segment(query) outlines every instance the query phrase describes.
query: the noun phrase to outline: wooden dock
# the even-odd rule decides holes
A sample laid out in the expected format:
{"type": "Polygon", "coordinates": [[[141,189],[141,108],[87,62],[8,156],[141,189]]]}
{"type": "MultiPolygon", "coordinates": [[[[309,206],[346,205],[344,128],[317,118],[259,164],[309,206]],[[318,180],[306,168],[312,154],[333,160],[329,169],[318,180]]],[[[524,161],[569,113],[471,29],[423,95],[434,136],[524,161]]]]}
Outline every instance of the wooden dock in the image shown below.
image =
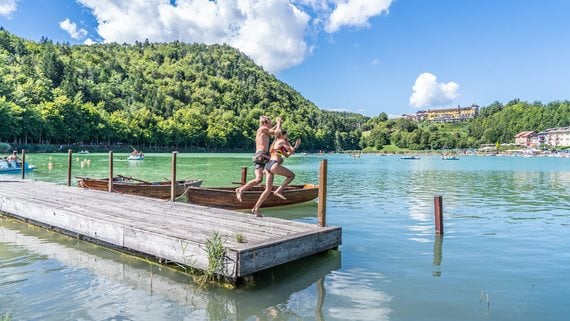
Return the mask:
{"type": "Polygon", "coordinates": [[[44,182],[0,177],[0,212],[26,221],[70,235],[133,253],[206,271],[209,267],[206,244],[217,232],[221,237],[224,249],[223,268],[216,273],[234,280],[266,269],[338,247],[341,243],[341,227],[324,227],[269,217],[259,218],[243,213],[188,204],[113,193],[90,190],[44,182]],[[242,235],[247,242],[238,244],[236,235],[242,235]]]}
{"type": "MultiPolygon", "coordinates": [[[[18,222],[7,220],[0,228],[0,243],[9,242],[24,248],[31,253],[56,260],[69,267],[88,270],[99,278],[120,283],[152,296],[161,296],[177,304],[186,306],[189,310],[215,311],[216,315],[208,319],[219,320],[222,314],[225,320],[245,320],[259,312],[286,302],[292,294],[308,288],[315,284],[316,298],[324,294],[319,290],[319,285],[331,271],[338,270],[341,266],[341,257],[338,251],[330,251],[325,254],[309,257],[287,264],[282,265],[265,272],[260,272],[260,279],[256,280],[255,291],[203,291],[196,288],[183,277],[169,269],[165,269],[148,264],[141,264],[133,261],[132,257],[116,255],[109,256],[101,255],[101,250],[93,246],[64,237],[58,234],[29,228],[18,222]]],[[[89,287],[95,287],[95,292],[104,293],[107,282],[92,282],[89,287]]],[[[319,308],[318,303],[315,309],[319,308]]]]}

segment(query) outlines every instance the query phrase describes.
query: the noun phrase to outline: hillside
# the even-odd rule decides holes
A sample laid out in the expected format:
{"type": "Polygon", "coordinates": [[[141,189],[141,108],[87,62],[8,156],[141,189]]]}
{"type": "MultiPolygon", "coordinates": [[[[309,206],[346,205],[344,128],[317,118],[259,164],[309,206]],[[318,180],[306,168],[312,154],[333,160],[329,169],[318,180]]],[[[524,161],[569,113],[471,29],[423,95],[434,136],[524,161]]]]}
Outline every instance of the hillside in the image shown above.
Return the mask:
{"type": "Polygon", "coordinates": [[[9,129],[0,131],[0,141],[26,144],[112,144],[121,143],[142,146],[171,146],[177,148],[197,148],[235,150],[251,150],[259,115],[282,116],[290,137],[303,139],[302,148],[310,150],[355,149],[360,136],[356,122],[343,121],[355,115],[322,111],[292,88],[258,66],[249,58],[234,48],[224,45],[187,44],[181,42],[154,43],[78,45],[56,44],[47,39],[37,42],[24,40],[0,28],[0,128],[9,129]]]}
{"type": "Polygon", "coordinates": [[[465,122],[453,124],[449,123],[439,124],[425,122],[417,123],[405,118],[389,120],[385,114],[370,119],[364,126],[364,130],[360,144],[362,148],[380,150],[387,145],[392,145],[400,148],[416,150],[424,150],[477,148],[482,144],[513,143],[515,134],[524,131],[534,131],[539,132],[549,128],[564,127],[570,126],[570,101],[557,101],[546,104],[539,102],[529,103],[515,99],[504,105],[496,102],[486,107],[482,107],[478,117],[465,122]]]}

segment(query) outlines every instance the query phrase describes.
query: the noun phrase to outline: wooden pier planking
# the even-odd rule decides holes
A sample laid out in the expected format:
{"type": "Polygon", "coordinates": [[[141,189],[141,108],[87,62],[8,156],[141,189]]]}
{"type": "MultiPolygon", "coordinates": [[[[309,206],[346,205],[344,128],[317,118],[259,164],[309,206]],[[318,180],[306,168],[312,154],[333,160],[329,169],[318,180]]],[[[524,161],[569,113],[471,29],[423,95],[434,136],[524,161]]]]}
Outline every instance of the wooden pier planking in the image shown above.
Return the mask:
{"type": "Polygon", "coordinates": [[[216,231],[223,238],[226,254],[224,270],[221,274],[234,279],[301,258],[338,247],[341,243],[341,227],[321,227],[304,223],[268,217],[258,218],[248,214],[178,202],[172,202],[129,195],[82,189],[38,181],[0,178],[0,212],[69,234],[140,254],[182,264],[202,270],[208,270],[206,243],[216,231]],[[244,235],[247,243],[237,243],[236,234],[244,235]]]}

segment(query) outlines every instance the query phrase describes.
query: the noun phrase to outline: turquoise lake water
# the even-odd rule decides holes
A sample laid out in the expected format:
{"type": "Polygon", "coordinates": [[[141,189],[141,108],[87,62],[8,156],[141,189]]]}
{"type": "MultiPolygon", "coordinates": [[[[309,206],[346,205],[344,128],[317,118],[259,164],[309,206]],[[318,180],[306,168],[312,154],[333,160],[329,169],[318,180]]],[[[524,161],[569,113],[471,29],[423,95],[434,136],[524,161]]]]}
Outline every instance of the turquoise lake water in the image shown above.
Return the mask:
{"type": "MultiPolygon", "coordinates": [[[[0,316],[10,312],[11,320],[408,320],[567,320],[570,313],[570,171],[570,159],[465,156],[456,161],[444,161],[434,155],[415,160],[402,160],[397,156],[365,155],[358,159],[343,155],[295,155],[284,164],[297,174],[296,182],[318,183],[319,162],[325,157],[329,160],[327,224],[343,227],[343,244],[339,250],[294,262],[256,275],[255,286],[231,290],[223,288],[199,289],[189,276],[147,261],[12,220],[0,219],[0,316]],[[445,236],[434,235],[433,197],[443,195],[445,236]]],[[[250,166],[250,154],[178,154],[177,178],[201,178],[205,186],[224,186],[240,179],[242,166],[250,166]]],[[[170,176],[171,154],[145,154],[145,161],[126,161],[127,154],[115,154],[114,173],[157,181],[170,176]]],[[[66,184],[67,154],[27,154],[27,160],[38,168],[29,178],[66,184]]],[[[73,176],[107,177],[108,154],[74,155],[73,176]]],[[[266,215],[316,224],[316,202],[264,211],[266,215]]]]}

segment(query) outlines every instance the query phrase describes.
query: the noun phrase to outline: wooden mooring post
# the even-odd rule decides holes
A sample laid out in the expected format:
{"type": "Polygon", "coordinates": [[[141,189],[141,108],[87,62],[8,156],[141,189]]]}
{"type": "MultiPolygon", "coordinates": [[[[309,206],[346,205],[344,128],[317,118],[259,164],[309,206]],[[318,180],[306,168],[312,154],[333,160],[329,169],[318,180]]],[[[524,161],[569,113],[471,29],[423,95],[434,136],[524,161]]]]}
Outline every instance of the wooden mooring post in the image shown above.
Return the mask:
{"type": "Polygon", "coordinates": [[[71,182],[72,166],[72,149],[68,149],[68,161],[67,178],[67,186],[71,186],[71,182]]]}
{"type": "Polygon", "coordinates": [[[438,195],[434,196],[434,203],[435,225],[435,233],[438,234],[443,235],[444,233],[443,218],[443,210],[442,197],[441,195],[438,195]]]}
{"type": "Polygon", "coordinates": [[[176,195],[175,191],[176,187],[176,171],[177,155],[178,151],[173,151],[172,154],[172,163],[171,168],[172,166],[171,173],[171,192],[170,199],[173,203],[176,199],[176,195]]]}
{"type": "Polygon", "coordinates": [[[322,159],[320,167],[319,183],[318,200],[318,225],[322,227],[326,227],[326,205],[327,183],[327,159],[322,159]]]}
{"type": "Polygon", "coordinates": [[[240,181],[241,185],[245,185],[247,181],[247,168],[246,166],[242,166],[241,176],[241,180],[240,181]]]}
{"type": "Polygon", "coordinates": [[[22,179],[25,179],[25,172],[26,168],[25,163],[25,149],[22,149],[22,158],[21,175],[22,179]]]}
{"type": "Polygon", "coordinates": [[[113,151],[109,151],[109,176],[108,187],[108,191],[111,192],[113,191],[113,151]]]}

